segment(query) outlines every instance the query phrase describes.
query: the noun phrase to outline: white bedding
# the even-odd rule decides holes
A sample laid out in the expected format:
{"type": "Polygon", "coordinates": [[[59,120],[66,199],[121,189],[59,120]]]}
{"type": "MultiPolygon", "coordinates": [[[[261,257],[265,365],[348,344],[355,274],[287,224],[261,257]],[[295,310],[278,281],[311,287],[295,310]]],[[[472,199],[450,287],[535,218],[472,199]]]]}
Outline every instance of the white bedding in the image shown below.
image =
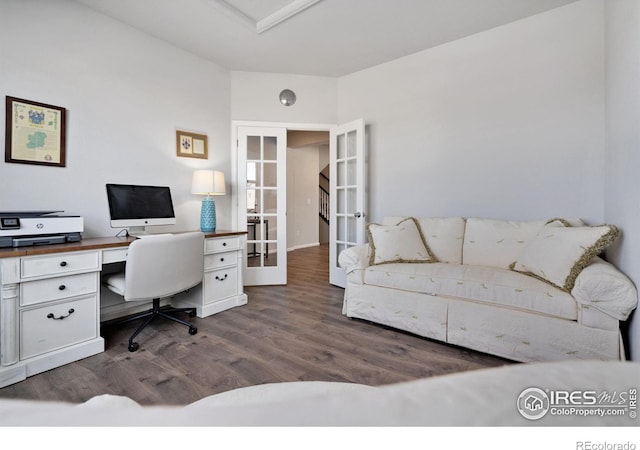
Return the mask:
{"type": "MultiPolygon", "coordinates": [[[[345,383],[309,382],[275,383],[239,389],[207,397],[184,407],[168,406],[154,406],[144,407],[125,397],[107,395],[97,396],[82,404],[12,400],[0,400],[0,425],[5,426],[314,426],[604,426],[640,426],[639,418],[631,418],[637,411],[629,407],[629,392],[640,387],[640,363],[621,362],[573,361],[557,363],[519,364],[496,368],[479,370],[378,387],[371,387],[345,383]],[[517,406],[518,398],[525,389],[533,387],[549,392],[592,392],[609,395],[618,403],[626,399],[626,414],[618,416],[553,415],[549,412],[539,420],[529,420],[519,413],[517,406]]],[[[594,405],[609,410],[613,408],[609,401],[606,405],[594,405]]]]}

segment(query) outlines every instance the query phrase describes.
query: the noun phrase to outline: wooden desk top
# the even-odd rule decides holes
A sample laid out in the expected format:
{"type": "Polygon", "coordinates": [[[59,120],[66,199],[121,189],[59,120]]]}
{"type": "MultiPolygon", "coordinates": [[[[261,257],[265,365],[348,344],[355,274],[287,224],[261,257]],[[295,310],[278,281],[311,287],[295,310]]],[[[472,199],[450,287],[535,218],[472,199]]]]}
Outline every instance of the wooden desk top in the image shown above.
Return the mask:
{"type": "MultiPolygon", "coordinates": [[[[88,238],[75,243],[55,244],[36,246],[28,246],[15,248],[11,247],[5,248],[0,248],[0,258],[28,256],[87,250],[103,249],[127,246],[137,238],[131,237],[99,237],[97,238],[88,238]]],[[[248,234],[244,231],[219,230],[212,233],[205,233],[205,238],[210,238],[248,234]]]]}

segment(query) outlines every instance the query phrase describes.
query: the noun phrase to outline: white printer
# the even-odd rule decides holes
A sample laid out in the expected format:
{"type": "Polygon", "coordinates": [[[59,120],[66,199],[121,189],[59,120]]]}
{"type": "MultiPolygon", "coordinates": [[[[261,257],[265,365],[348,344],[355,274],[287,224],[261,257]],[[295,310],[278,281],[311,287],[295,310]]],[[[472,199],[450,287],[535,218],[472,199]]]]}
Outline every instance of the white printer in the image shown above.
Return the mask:
{"type": "Polygon", "coordinates": [[[73,242],[81,241],[84,226],[83,218],[79,216],[70,216],[58,215],[61,211],[25,211],[23,212],[0,212],[0,247],[16,247],[73,242]]]}

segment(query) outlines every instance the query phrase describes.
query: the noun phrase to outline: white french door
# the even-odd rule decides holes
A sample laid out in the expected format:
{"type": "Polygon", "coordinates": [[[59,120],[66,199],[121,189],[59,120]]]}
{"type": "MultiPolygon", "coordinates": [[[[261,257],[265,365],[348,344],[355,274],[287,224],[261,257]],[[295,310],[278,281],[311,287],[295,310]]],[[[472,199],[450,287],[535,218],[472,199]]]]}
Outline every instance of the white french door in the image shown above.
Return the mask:
{"type": "Polygon", "coordinates": [[[338,266],[338,255],[344,249],[365,243],[367,238],[365,233],[367,204],[366,185],[366,157],[364,120],[361,119],[335,127],[330,130],[330,191],[329,264],[330,283],[342,287],[346,286],[346,276],[343,269],[338,266]]]}
{"type": "Polygon", "coordinates": [[[244,253],[244,284],[249,285],[281,285],[287,283],[286,218],[286,128],[241,126],[237,128],[238,150],[237,164],[238,182],[238,212],[239,228],[247,230],[247,247],[244,253]]]}

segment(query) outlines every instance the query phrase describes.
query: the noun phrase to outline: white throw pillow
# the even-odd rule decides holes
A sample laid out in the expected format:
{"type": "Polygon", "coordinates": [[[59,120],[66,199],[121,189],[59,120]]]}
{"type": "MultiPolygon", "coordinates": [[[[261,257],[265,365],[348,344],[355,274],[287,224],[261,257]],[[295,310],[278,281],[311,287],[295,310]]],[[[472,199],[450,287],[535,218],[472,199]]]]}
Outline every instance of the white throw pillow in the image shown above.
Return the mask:
{"type": "MultiPolygon", "coordinates": [[[[428,247],[438,262],[442,262],[462,264],[462,247],[465,230],[465,219],[460,217],[428,218],[415,217],[415,218],[424,237],[428,247]]],[[[395,225],[408,217],[385,217],[382,222],[383,225],[395,225]]]]}
{"type": "Polygon", "coordinates": [[[463,264],[493,267],[507,269],[522,253],[526,246],[544,226],[547,220],[529,221],[510,221],[497,219],[479,218],[467,218],[463,249],[463,264]]]}
{"type": "Polygon", "coordinates": [[[520,257],[512,265],[513,270],[537,277],[554,285],[559,288],[569,292],[573,289],[577,276],[594,258],[615,240],[619,233],[618,228],[612,225],[569,227],[565,227],[555,222],[547,225],[528,243],[520,257]]]}
{"type": "Polygon", "coordinates": [[[369,237],[370,253],[370,265],[390,263],[424,263],[435,262],[436,260],[428,247],[415,219],[409,218],[395,225],[368,224],[367,229],[369,237]]]}

